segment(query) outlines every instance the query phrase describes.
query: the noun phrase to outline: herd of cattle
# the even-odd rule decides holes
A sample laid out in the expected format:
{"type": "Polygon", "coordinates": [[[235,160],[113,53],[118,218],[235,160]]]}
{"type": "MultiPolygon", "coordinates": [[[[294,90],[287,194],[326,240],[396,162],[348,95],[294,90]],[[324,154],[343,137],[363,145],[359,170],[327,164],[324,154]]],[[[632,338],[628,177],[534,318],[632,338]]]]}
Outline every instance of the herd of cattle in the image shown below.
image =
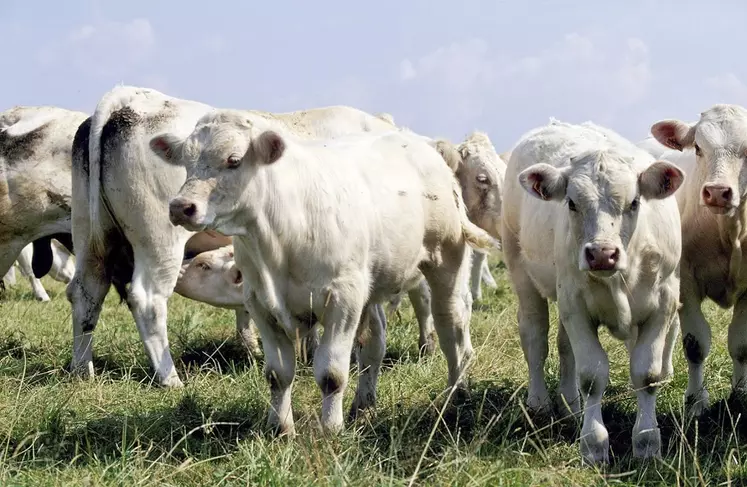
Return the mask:
{"type": "Polygon", "coordinates": [[[650,137],[636,144],[594,123],[570,124],[554,120],[525,134],[509,153],[498,154],[486,134],[475,131],[459,144],[422,136],[396,124],[389,114],[372,115],[344,105],[286,113],[218,109],[144,88],[119,85],[102,97],[92,115],[53,107],[17,107],[0,113],[0,219],[0,274],[9,286],[16,280],[12,265],[16,260],[40,301],[49,299],[38,278],[48,274],[66,284],[73,322],[72,370],[84,376],[93,376],[92,337],[106,295],[112,284],[132,313],[158,382],[165,387],[182,386],[169,349],[166,302],[172,293],[235,311],[238,337],[252,357],[263,354],[270,393],[269,424],[283,434],[295,431],[290,397],[299,347],[313,352],[314,376],[322,394],[321,426],[334,433],[343,426],[342,402],[352,355],[360,371],[351,417],[373,406],[385,344],[387,315],[407,292],[419,324],[422,353],[434,353],[437,339],[448,363],[448,385],[455,392],[468,390],[466,375],[473,353],[469,329],[473,299],[480,299],[480,283],[496,286],[486,264],[487,254],[501,249],[519,305],[519,334],[529,373],[527,404],[531,411],[582,414],[581,455],[588,463],[608,462],[609,441],[600,406],[609,375],[608,358],[597,337],[600,324],[626,343],[638,408],[631,449],[636,457],[660,456],[661,444],[655,408],[657,386],[672,373],[672,351],[680,329],[690,377],[685,397],[688,413],[698,416],[709,403],[702,367],[710,349],[710,329],[700,308],[706,298],[734,311],[727,342],[733,362],[732,393],[747,393],[747,265],[741,245],[747,238],[747,109],[733,105],[716,105],[702,112],[697,123],[667,120],[653,124],[650,137]],[[548,299],[558,303],[559,392],[554,405],[545,384],[544,367],[548,352],[548,299]]]}

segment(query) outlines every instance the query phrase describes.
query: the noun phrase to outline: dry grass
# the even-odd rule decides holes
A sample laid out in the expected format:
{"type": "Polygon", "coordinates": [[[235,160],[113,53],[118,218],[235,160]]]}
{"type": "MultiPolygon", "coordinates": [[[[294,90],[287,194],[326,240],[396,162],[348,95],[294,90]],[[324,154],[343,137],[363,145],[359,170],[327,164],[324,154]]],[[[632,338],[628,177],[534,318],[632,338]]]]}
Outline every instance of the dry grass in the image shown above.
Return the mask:
{"type": "MultiPolygon", "coordinates": [[[[53,302],[35,303],[25,281],[8,291],[0,307],[0,481],[4,485],[382,485],[677,485],[737,485],[747,478],[744,461],[747,450],[740,444],[746,433],[740,407],[727,403],[731,362],[725,347],[727,314],[709,304],[708,315],[714,325],[714,345],[706,368],[713,406],[699,423],[683,428],[681,407],[687,369],[680,346],[676,347],[675,379],[661,389],[658,403],[664,448],[663,460],[641,463],[631,458],[630,436],[635,417],[635,397],[629,387],[625,348],[604,335],[612,366],[611,385],[605,396],[604,413],[612,444],[612,466],[604,471],[581,467],[576,429],[570,424],[532,423],[524,413],[526,367],[519,344],[516,321],[516,300],[507,283],[504,268],[493,268],[500,289],[485,291],[484,306],[474,312],[471,330],[477,357],[471,372],[471,398],[458,406],[442,408],[447,369],[441,352],[424,360],[417,357],[417,329],[409,303],[402,306],[401,317],[390,324],[385,369],[380,383],[377,415],[349,426],[338,438],[324,438],[312,426],[321,402],[311,369],[300,365],[294,391],[294,406],[299,434],[294,440],[271,438],[263,433],[268,394],[261,370],[247,360],[233,339],[234,315],[174,296],[170,304],[170,339],[186,388],[170,392],[152,386],[144,352],[129,311],[110,293],[96,334],[94,354],[98,377],[83,383],[66,372],[71,352],[70,310],[61,285],[44,278],[53,302]]],[[[557,378],[557,353],[552,349],[547,368],[553,389],[557,378]]],[[[354,376],[345,400],[348,407],[354,390],[354,376]]]]}

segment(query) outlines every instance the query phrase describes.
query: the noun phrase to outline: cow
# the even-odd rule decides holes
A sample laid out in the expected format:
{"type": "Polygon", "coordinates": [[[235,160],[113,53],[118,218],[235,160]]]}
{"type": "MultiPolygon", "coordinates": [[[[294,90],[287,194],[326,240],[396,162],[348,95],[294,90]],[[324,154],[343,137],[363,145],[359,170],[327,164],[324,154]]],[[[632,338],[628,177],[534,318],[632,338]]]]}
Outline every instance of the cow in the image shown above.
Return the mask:
{"type": "Polygon", "coordinates": [[[284,435],[295,432],[291,403],[291,388],[295,373],[293,337],[307,333],[313,322],[320,321],[325,329],[314,355],[314,375],[322,394],[321,427],[332,433],[343,427],[342,398],[348,380],[350,355],[356,340],[361,374],[350,414],[351,418],[375,405],[377,379],[385,347],[382,302],[406,287],[423,272],[430,287],[434,322],[448,365],[448,385],[458,391],[466,387],[465,374],[473,352],[469,333],[470,308],[466,304],[461,290],[470,266],[468,244],[488,250],[496,241],[468,220],[458,181],[437,150],[421,138],[398,131],[380,134],[356,134],[332,140],[304,140],[274,121],[246,112],[220,109],[203,117],[187,139],[170,133],[154,136],[149,145],[163,160],[187,167],[188,178],[168,207],[171,222],[195,231],[209,229],[233,236],[236,263],[243,275],[246,304],[261,334],[265,358],[265,373],[272,393],[267,425],[284,435]]]}
{"type": "MultiPolygon", "coordinates": [[[[60,243],[55,239],[49,240],[53,257],[52,265],[47,275],[60,282],[67,284],[71,281],[75,271],[74,259],[71,253],[60,243]]],[[[34,247],[34,243],[29,243],[21,252],[18,257],[17,262],[22,275],[29,280],[33,293],[36,299],[42,302],[48,302],[50,299],[40,279],[35,277],[32,265],[34,247]]],[[[6,283],[11,286],[16,285],[15,272],[15,268],[12,266],[3,278],[6,283]]]]}
{"type": "Polygon", "coordinates": [[[723,309],[734,308],[728,334],[728,348],[733,364],[731,385],[733,398],[744,398],[747,388],[747,295],[746,260],[743,248],[747,235],[747,174],[743,169],[747,155],[747,109],[741,106],[728,104],[716,104],[701,113],[699,118],[695,123],[671,119],[663,120],[652,124],[650,131],[657,141],[671,150],[661,157],[670,160],[691,173],[685,188],[678,192],[681,214],[683,247],[681,265],[681,308],[679,312],[683,350],[689,366],[688,383],[685,395],[686,409],[689,417],[699,417],[709,404],[709,394],[704,381],[704,364],[711,348],[711,334],[709,325],[702,311],[702,304],[705,299],[710,299],[723,309]]]}
{"type": "Polygon", "coordinates": [[[71,146],[75,131],[87,115],[81,112],[50,106],[17,106],[0,113],[0,220],[4,228],[0,235],[0,275],[5,276],[26,246],[33,242],[32,270],[35,277],[40,278],[48,273],[54,263],[50,242],[54,237],[72,252],[70,205],[71,146]]]}
{"type": "MultiPolygon", "coordinates": [[[[171,356],[167,333],[167,301],[176,283],[186,241],[194,232],[172,225],[168,216],[168,201],[176,194],[186,177],[186,169],[165,163],[148,148],[150,139],[158,133],[167,132],[186,138],[199,118],[214,108],[200,102],[175,98],[152,89],[130,86],[116,86],[101,98],[92,116],[81,125],[73,141],[72,207],[73,233],[76,252],[76,274],[65,292],[72,305],[74,336],[72,370],[83,376],[93,376],[92,337],[105,296],[112,284],[131,310],[158,384],[164,387],[182,387],[171,356]]],[[[392,125],[384,120],[351,107],[335,106],[285,113],[251,112],[259,116],[283,125],[307,138],[323,137],[330,138],[350,133],[392,130],[392,125]]]]}
{"type": "Polygon", "coordinates": [[[589,122],[576,125],[553,120],[547,125],[528,131],[513,149],[506,172],[502,222],[503,255],[519,302],[518,317],[520,340],[529,371],[528,407],[535,411],[551,408],[543,371],[548,351],[548,300],[557,301],[559,317],[558,346],[560,365],[560,397],[574,414],[580,411],[579,385],[585,403],[579,448],[586,463],[608,463],[609,437],[602,418],[601,400],[609,378],[608,358],[598,339],[598,326],[605,325],[613,336],[624,341],[636,337],[630,348],[630,375],[638,400],[638,415],[633,431],[633,452],[636,457],[660,456],[661,442],[655,414],[656,388],[667,372],[663,363],[668,337],[676,328],[679,291],[680,217],[675,198],[669,198],[684,181],[685,173],[673,164],[658,160],[613,131],[589,122]]]}

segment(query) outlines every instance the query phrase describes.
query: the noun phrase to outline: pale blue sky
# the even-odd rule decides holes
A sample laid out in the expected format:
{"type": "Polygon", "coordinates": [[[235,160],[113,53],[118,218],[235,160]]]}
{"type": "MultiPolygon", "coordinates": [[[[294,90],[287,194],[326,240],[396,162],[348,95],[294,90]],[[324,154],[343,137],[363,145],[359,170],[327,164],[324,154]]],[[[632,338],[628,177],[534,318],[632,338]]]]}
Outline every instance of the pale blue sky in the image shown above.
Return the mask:
{"type": "Polygon", "coordinates": [[[747,104],[747,64],[744,52],[747,41],[747,1],[637,0],[528,0],[504,1],[382,0],[363,2],[333,0],[203,1],[182,0],[68,1],[0,0],[0,36],[4,45],[0,84],[0,110],[19,104],[49,104],[91,112],[100,96],[119,82],[155,88],[175,96],[197,100],[221,107],[287,111],[332,104],[348,104],[370,112],[389,111],[398,123],[428,136],[446,136],[457,141],[474,128],[487,131],[499,152],[510,148],[521,134],[553,117],[573,122],[593,120],[636,140],[645,137],[652,122],[668,116],[691,120],[711,104],[722,102],[747,104]]]}

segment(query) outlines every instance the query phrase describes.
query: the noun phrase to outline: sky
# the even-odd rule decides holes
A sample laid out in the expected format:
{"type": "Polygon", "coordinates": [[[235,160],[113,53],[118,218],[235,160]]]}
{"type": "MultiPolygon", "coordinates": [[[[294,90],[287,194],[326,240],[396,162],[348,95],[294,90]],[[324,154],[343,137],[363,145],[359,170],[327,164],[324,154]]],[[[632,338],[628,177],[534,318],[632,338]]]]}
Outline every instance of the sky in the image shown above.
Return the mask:
{"type": "Polygon", "coordinates": [[[284,112],[329,105],[349,105],[371,113],[388,112],[397,124],[431,137],[447,137],[457,143],[473,130],[486,131],[498,152],[510,149],[526,131],[548,122],[550,117],[577,123],[592,120],[636,141],[646,137],[652,122],[666,118],[697,120],[699,113],[715,103],[747,104],[747,2],[736,0],[543,0],[379,0],[374,2],[330,0],[217,1],[163,0],[92,1],[0,0],[0,38],[5,46],[0,74],[0,111],[16,105],[53,105],[92,113],[100,96],[120,83],[153,88],[173,96],[201,101],[216,107],[284,112]]]}

